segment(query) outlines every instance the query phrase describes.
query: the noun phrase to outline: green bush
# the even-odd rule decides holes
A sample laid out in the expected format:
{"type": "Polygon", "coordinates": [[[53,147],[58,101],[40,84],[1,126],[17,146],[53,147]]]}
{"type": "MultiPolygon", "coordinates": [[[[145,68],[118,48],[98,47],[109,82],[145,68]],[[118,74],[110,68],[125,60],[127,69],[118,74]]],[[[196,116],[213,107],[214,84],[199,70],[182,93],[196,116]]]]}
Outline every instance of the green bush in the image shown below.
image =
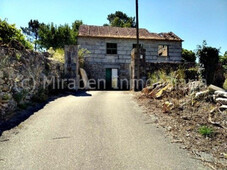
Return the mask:
{"type": "Polygon", "coordinates": [[[33,47],[30,42],[27,41],[25,37],[22,33],[21,30],[16,28],[15,24],[8,24],[6,20],[3,20],[3,22],[0,18],[0,40],[7,44],[12,40],[15,40],[19,42],[23,45],[24,45],[25,48],[32,49],[33,47]]]}
{"type": "Polygon", "coordinates": [[[207,137],[211,137],[213,133],[214,133],[212,128],[205,126],[201,126],[199,129],[199,133],[204,136],[207,137]]]}
{"type": "Polygon", "coordinates": [[[189,62],[195,62],[196,61],[196,57],[194,52],[190,50],[184,49],[182,49],[182,57],[184,61],[189,62]]]}

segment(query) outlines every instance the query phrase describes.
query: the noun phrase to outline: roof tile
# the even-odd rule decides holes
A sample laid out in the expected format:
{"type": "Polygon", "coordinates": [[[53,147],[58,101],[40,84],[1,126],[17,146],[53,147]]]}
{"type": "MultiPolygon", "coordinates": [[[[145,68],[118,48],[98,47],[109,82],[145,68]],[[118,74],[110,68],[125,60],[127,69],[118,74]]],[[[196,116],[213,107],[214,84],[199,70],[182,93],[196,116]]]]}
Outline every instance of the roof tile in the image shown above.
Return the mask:
{"type": "MultiPolygon", "coordinates": [[[[125,28],[106,26],[97,26],[81,25],[79,29],[79,37],[93,37],[112,38],[126,38],[135,39],[136,37],[136,29],[134,28],[125,28]]],[[[180,38],[172,32],[166,33],[158,33],[160,34],[154,33],[150,33],[148,30],[144,29],[140,29],[139,31],[140,39],[162,40],[169,40],[178,41],[182,41],[182,39],[180,38]]]]}

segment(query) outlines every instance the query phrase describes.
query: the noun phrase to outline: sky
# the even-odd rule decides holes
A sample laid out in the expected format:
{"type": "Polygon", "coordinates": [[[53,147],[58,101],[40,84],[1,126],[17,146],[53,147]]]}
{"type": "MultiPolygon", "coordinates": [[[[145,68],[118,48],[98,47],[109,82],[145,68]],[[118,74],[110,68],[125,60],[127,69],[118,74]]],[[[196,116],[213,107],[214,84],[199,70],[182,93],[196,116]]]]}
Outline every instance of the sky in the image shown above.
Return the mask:
{"type": "MultiPolygon", "coordinates": [[[[227,50],[227,0],[139,0],[139,20],[140,28],[145,28],[152,32],[158,33],[163,32],[173,32],[184,40],[182,47],[191,50],[195,50],[197,46],[202,44],[203,40],[207,41],[208,46],[219,48],[221,48],[221,55],[227,50]]],[[[135,16],[135,0],[0,0],[0,19],[7,19],[8,23],[15,24],[18,28],[26,26],[30,19],[36,19],[47,24],[52,22],[57,25],[66,23],[70,24],[76,20],[82,20],[84,24],[91,25],[102,25],[109,22],[107,20],[107,15],[116,11],[122,11],[129,16],[135,16]]]]}

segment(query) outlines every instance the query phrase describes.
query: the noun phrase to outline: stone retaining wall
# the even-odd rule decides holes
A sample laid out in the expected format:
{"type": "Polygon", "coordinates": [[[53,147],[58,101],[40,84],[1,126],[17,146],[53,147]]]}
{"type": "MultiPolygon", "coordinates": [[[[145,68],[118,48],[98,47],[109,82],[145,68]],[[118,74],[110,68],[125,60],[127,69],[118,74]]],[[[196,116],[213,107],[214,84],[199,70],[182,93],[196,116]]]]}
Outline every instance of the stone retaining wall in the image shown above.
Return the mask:
{"type": "Polygon", "coordinates": [[[46,78],[49,80],[53,77],[60,78],[63,73],[63,64],[62,64],[51,59],[49,53],[39,53],[32,51],[24,49],[22,45],[17,42],[6,45],[0,44],[0,107],[0,122],[10,118],[14,115],[16,109],[21,109],[26,108],[26,106],[34,100],[39,101],[44,100],[48,98],[48,83],[43,79],[46,78]],[[44,90],[44,83],[47,86],[44,90]]]}

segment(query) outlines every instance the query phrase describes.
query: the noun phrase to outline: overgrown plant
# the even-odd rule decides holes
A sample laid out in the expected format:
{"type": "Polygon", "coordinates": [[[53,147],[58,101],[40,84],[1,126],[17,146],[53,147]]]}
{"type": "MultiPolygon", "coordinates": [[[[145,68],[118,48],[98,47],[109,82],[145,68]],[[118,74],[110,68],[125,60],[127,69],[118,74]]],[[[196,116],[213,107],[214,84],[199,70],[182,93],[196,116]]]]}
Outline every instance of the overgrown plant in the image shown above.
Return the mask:
{"type": "Polygon", "coordinates": [[[33,48],[30,42],[27,41],[25,37],[22,33],[21,30],[16,28],[15,24],[10,24],[5,20],[1,20],[0,18],[0,40],[4,43],[8,44],[10,41],[15,40],[19,42],[26,48],[31,49],[33,48]]]}
{"type": "Polygon", "coordinates": [[[150,80],[150,82],[151,84],[156,83],[158,82],[163,83],[165,82],[170,84],[174,86],[180,83],[184,82],[185,76],[185,70],[183,69],[179,69],[176,71],[171,71],[168,73],[164,70],[155,71],[154,73],[148,75],[150,80]]]}
{"type": "Polygon", "coordinates": [[[79,62],[80,68],[84,68],[84,60],[85,62],[84,58],[85,56],[90,54],[91,52],[88,50],[83,48],[79,48],[78,53],[79,62]]]}
{"type": "Polygon", "coordinates": [[[65,62],[64,49],[60,48],[59,48],[55,50],[51,47],[52,48],[49,48],[48,52],[50,53],[53,59],[59,62],[64,63],[65,62]]]}

